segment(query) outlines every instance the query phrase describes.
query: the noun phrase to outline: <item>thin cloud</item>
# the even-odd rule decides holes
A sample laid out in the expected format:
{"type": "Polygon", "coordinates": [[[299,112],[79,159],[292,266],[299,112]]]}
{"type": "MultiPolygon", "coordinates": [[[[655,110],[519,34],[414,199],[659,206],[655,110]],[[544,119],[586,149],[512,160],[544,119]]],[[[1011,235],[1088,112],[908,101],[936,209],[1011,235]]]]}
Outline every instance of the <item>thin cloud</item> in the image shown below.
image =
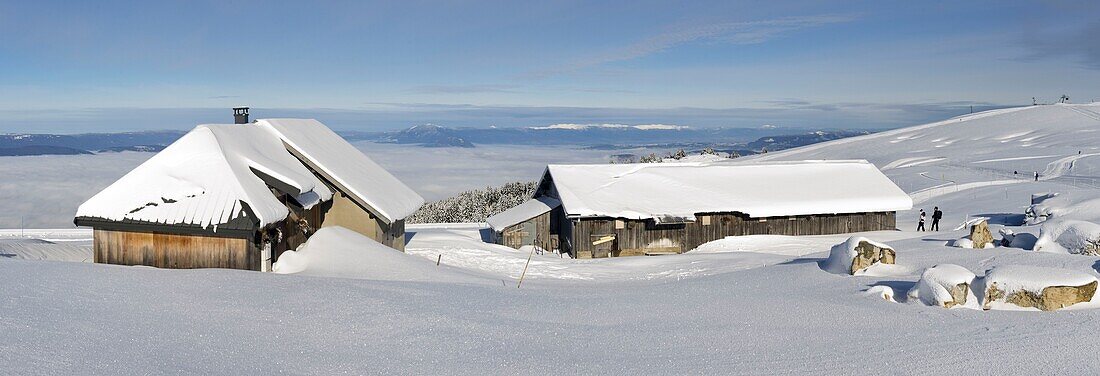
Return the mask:
{"type": "Polygon", "coordinates": [[[458,94],[481,93],[515,93],[519,85],[491,85],[484,84],[480,85],[429,85],[415,87],[409,91],[417,94],[458,94]]]}
{"type": "Polygon", "coordinates": [[[609,63],[636,59],[664,51],[683,44],[701,41],[711,41],[738,45],[759,44],[793,31],[839,23],[849,22],[857,18],[853,15],[817,15],[813,16],[789,17],[767,20],[718,23],[684,28],[650,37],[604,54],[582,58],[560,67],[530,73],[530,77],[539,78],[576,71],[585,68],[597,66],[609,63]]]}
{"type": "Polygon", "coordinates": [[[1028,51],[1020,60],[1027,61],[1034,61],[1056,57],[1068,57],[1075,60],[1083,68],[1094,70],[1100,70],[1100,43],[1096,42],[1097,35],[1100,35],[1100,21],[1094,21],[1082,26],[1062,28],[1055,30],[1045,30],[1033,35],[1026,35],[1023,44],[1028,51]]]}

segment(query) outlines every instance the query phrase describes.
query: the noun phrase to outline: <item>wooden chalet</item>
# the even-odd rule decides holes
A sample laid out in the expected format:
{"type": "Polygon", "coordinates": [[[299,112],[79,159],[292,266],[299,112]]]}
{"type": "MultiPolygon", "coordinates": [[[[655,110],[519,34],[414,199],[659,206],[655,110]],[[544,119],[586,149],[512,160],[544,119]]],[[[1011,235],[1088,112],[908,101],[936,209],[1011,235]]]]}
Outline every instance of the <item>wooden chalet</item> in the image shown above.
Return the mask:
{"type": "MultiPolygon", "coordinates": [[[[732,163],[728,162],[584,165],[549,165],[535,194],[535,199],[561,203],[544,213],[550,221],[507,221],[500,224],[523,223],[523,233],[549,234],[550,239],[558,239],[557,249],[576,258],[591,258],[684,253],[704,243],[730,236],[762,234],[795,235],[818,235],[896,229],[896,211],[911,209],[911,198],[871,164],[865,161],[817,161],[789,163],[732,163]]],[[[507,234],[508,227],[503,227],[504,243],[510,245],[507,234]]]]}
{"type": "Polygon", "coordinates": [[[100,263],[152,266],[166,268],[225,268],[267,271],[282,251],[296,249],[319,227],[344,226],[399,251],[405,249],[404,219],[424,203],[421,197],[325,126],[313,119],[263,119],[248,123],[246,108],[243,121],[235,108],[239,124],[199,126],[82,204],[78,209],[74,223],[94,229],[94,261],[100,263]]]}

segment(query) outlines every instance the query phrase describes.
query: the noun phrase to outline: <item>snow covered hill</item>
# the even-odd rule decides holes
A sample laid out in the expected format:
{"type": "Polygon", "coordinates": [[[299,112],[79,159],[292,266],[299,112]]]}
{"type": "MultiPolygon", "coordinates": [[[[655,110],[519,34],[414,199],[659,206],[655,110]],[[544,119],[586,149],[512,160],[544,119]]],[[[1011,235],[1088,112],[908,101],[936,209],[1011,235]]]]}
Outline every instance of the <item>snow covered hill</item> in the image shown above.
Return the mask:
{"type": "MultiPolygon", "coordinates": [[[[916,205],[914,211],[923,208],[927,211],[943,202],[947,204],[953,220],[964,220],[965,215],[988,214],[989,210],[966,202],[991,193],[1000,193],[1000,198],[1016,203],[1013,213],[1022,214],[1033,193],[1060,192],[1075,196],[1077,202],[1065,202],[1067,206],[1087,202],[1100,197],[1090,192],[1100,189],[1100,103],[1041,105],[994,110],[962,116],[938,122],[827,142],[772,153],[741,158],[742,162],[753,161],[832,159],[865,159],[875,164],[912,196],[916,205]],[[1039,183],[1035,182],[1035,173],[1039,174],[1039,183]]],[[[1079,219],[1100,220],[1100,205],[1094,205],[1092,210],[1079,210],[1079,219]]],[[[899,220],[914,223],[915,213],[899,214],[899,220]]]]}
{"type": "MultiPolygon", "coordinates": [[[[849,235],[803,237],[771,236],[729,237],[681,255],[572,261],[553,254],[534,254],[484,242],[483,224],[409,225],[407,253],[373,258],[378,249],[337,238],[323,238],[298,256],[307,261],[304,274],[279,275],[225,270],[169,270],[22,259],[50,258],[43,242],[12,241],[0,259],[0,368],[14,374],[230,373],[609,374],[1097,374],[1095,322],[1100,321],[1100,297],[1049,313],[1000,303],[983,312],[973,300],[950,309],[925,304],[926,296],[909,297],[928,267],[966,271],[978,276],[963,296],[979,299],[989,270],[1052,270],[1084,281],[1100,275],[1100,256],[1030,251],[1026,245],[973,250],[947,246],[969,233],[963,225],[976,216],[986,218],[995,235],[1001,228],[1038,238],[1040,225],[1027,225],[1023,214],[1030,209],[1056,220],[1100,221],[1100,170],[1100,105],[1047,105],[990,111],[929,124],[718,163],[753,163],[760,160],[868,159],[913,196],[918,208],[898,214],[901,230],[857,234],[896,249],[896,264],[857,276],[828,273],[820,266],[833,245],[845,242],[849,235]],[[914,232],[916,209],[944,208],[943,232],[914,232]],[[1050,194],[1040,207],[1029,207],[1035,193],[1050,194]]],[[[1028,272],[1029,284],[1046,283],[1045,276],[1028,272]]]]}

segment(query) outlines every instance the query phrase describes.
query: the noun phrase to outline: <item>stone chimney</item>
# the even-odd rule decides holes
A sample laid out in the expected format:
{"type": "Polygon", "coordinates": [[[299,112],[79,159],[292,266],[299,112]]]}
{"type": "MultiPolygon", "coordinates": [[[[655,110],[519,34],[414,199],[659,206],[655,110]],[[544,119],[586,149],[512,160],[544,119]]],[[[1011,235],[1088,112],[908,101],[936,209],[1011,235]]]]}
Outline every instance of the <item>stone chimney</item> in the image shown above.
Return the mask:
{"type": "Polygon", "coordinates": [[[249,123],[249,107],[233,107],[234,121],[235,124],[245,124],[249,123]]]}

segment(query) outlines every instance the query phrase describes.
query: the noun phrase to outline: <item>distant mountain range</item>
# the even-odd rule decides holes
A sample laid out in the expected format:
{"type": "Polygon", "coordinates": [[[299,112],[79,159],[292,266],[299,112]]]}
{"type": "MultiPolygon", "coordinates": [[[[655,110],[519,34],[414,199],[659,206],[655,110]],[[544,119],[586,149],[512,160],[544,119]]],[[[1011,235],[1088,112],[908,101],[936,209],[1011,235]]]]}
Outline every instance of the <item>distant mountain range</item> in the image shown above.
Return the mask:
{"type": "Polygon", "coordinates": [[[151,131],[147,132],[103,133],[94,133],[70,135],[40,134],[0,134],[0,156],[47,155],[61,155],[92,154],[98,152],[140,151],[159,151],[182,136],[186,132],[178,131],[151,131]]]}
{"type": "MultiPolygon", "coordinates": [[[[774,151],[825,141],[871,133],[863,130],[812,130],[768,127],[762,128],[695,128],[668,125],[562,124],[543,127],[513,128],[453,128],[428,124],[414,126],[403,130],[375,132],[347,131],[338,133],[350,141],[365,141],[413,145],[425,147],[456,147],[471,148],[478,144],[553,145],[571,145],[594,149],[616,150],[641,147],[694,150],[710,147],[725,152],[736,152],[743,155],[756,153],[763,150],[774,151]]],[[[158,152],[187,132],[180,131],[148,131],[150,132],[96,133],[69,135],[41,134],[0,134],[0,156],[49,155],[69,155],[127,151],[158,152]]]]}
{"type": "Polygon", "coordinates": [[[812,130],[768,127],[762,128],[695,128],[665,125],[641,125],[633,126],[610,124],[585,125],[577,124],[561,124],[544,127],[510,128],[452,128],[429,124],[414,126],[404,130],[381,132],[343,132],[343,136],[351,140],[364,140],[383,143],[408,144],[430,147],[474,147],[478,144],[549,145],[576,145],[588,148],[612,150],[638,147],[699,149],[711,147],[725,151],[735,151],[741,154],[779,150],[847,137],[869,134],[867,130],[812,130]]]}

